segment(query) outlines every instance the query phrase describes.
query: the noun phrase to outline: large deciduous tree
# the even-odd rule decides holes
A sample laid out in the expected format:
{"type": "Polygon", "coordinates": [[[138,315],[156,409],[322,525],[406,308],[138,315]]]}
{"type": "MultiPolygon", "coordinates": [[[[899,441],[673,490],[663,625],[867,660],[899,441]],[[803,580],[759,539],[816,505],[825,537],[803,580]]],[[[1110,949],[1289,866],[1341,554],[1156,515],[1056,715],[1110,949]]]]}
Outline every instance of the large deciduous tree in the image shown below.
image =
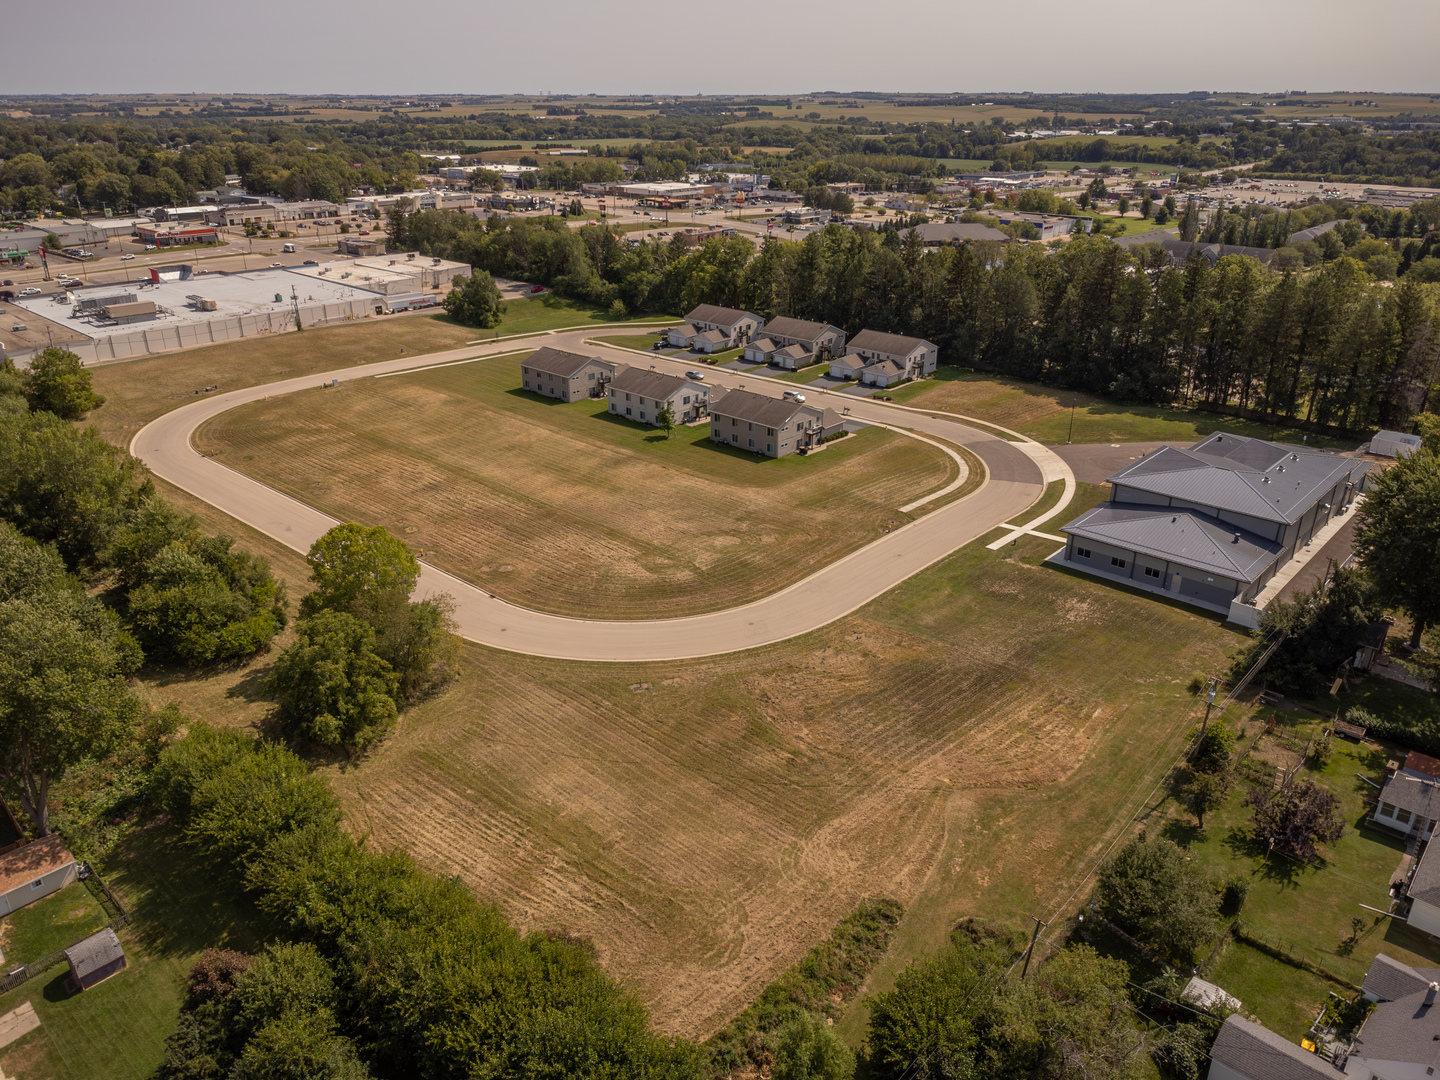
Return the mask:
{"type": "Polygon", "coordinates": [[[1336,795],[1311,780],[1291,783],[1282,790],[1252,789],[1244,803],[1252,809],[1252,833],[1257,841],[1308,863],[1318,858],[1321,844],[1338,842],[1344,832],[1344,823],[1340,813],[1340,800],[1336,795]]]}
{"type": "Polygon", "coordinates": [[[443,301],[443,306],[449,315],[462,325],[480,328],[490,328],[498,325],[505,309],[501,295],[490,274],[483,270],[474,270],[469,277],[459,276],[452,280],[452,288],[443,301]]]}
{"type": "Polygon", "coordinates": [[[1381,599],[1406,612],[1412,620],[1411,649],[1418,649],[1425,630],[1440,621],[1440,457],[1426,449],[1406,456],[1371,480],[1367,499],[1358,511],[1356,549],[1381,599]]]}
{"type": "Polygon", "coordinates": [[[1182,967],[1191,965],[1196,948],[1213,933],[1217,902],[1213,889],[1190,863],[1179,846],[1143,832],[1129,842],[1100,869],[1095,894],[1099,912],[1129,932],[1158,948],[1182,967]]]}
{"type": "Polygon", "coordinates": [[[66,419],[73,419],[89,412],[103,403],[105,399],[93,391],[91,373],[83,369],[79,355],[59,347],[49,347],[31,359],[26,384],[26,391],[34,408],[51,412],[66,419]]]}
{"type": "Polygon", "coordinates": [[[375,631],[348,613],[324,610],[297,623],[297,639],[277,660],[269,682],[279,699],[281,722],[294,734],[317,743],[362,748],[380,739],[395,722],[397,685],[389,664],[375,653],[375,631]]]}
{"type": "Polygon", "coordinates": [[[133,732],[144,708],[127,686],[126,676],[140,665],[141,653],[134,641],[121,628],[116,615],[88,596],[68,577],[54,549],[43,549],[0,524],[0,771],[19,787],[21,804],[41,835],[49,835],[48,796],[51,785],[79,762],[107,754],[133,732]]]}
{"type": "Polygon", "coordinates": [[[316,590],[302,601],[302,614],[309,615],[323,609],[352,612],[358,604],[372,602],[381,594],[396,590],[407,596],[412,592],[420,574],[419,564],[406,544],[381,527],[367,528],[354,523],[333,527],[312,546],[307,556],[316,590]]]}

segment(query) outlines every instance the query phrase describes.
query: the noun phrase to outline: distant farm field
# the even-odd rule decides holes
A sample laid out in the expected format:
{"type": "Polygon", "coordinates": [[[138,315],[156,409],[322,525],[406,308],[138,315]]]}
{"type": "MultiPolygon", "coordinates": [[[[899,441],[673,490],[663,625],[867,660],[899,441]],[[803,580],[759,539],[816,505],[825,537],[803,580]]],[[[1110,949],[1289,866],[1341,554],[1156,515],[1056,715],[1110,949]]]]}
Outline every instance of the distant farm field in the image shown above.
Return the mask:
{"type": "Polygon", "coordinates": [[[759,598],[801,578],[910,519],[896,508],[955,479],[957,466],[934,446],[872,427],[841,440],[816,456],[768,460],[711,443],[708,425],[679,429],[669,441],[657,429],[608,416],[603,400],[562,404],[521,391],[518,354],[401,376],[352,380],[333,390],[316,389],[243,406],[215,418],[197,433],[197,444],[229,465],[342,519],[387,526],[437,565],[513,602],[561,614],[616,618],[666,617],[716,610],[759,598]]]}

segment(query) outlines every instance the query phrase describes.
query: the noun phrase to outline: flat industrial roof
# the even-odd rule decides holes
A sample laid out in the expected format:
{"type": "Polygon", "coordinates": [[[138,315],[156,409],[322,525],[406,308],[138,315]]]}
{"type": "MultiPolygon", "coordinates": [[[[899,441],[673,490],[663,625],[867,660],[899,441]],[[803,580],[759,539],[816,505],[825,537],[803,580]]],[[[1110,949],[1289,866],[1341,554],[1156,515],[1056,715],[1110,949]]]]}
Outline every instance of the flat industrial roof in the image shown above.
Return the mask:
{"type": "Polygon", "coordinates": [[[338,274],[321,278],[299,274],[299,270],[313,271],[318,267],[269,268],[237,273],[208,273],[188,279],[153,283],[147,278],[122,284],[114,283],[70,290],[73,302],[67,306],[55,302],[50,295],[26,297],[12,302],[62,325],[73,332],[95,339],[137,332],[134,325],[98,325],[90,319],[72,317],[77,301],[94,296],[112,296],[122,291],[134,292],[138,301],[151,301],[165,310],[151,326],[209,322],[217,319],[289,309],[293,286],[301,304],[360,299],[378,299],[377,293],[365,289],[357,277],[341,281],[338,274]],[[188,298],[193,294],[216,301],[216,311],[201,311],[192,307],[188,298]]]}

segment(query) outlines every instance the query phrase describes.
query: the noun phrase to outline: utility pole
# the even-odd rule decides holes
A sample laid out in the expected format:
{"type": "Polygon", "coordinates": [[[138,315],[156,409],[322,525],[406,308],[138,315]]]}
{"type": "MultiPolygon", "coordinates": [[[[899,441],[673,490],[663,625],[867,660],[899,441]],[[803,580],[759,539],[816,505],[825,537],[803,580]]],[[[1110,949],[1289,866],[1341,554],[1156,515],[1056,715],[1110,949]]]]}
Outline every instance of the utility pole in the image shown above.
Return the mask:
{"type": "Polygon", "coordinates": [[[1035,945],[1038,935],[1042,928],[1048,927],[1048,923],[1042,923],[1037,917],[1031,916],[1036,925],[1032,933],[1032,939],[1026,951],[1025,962],[1022,971],[1022,982],[1026,976],[1035,945]]]}
{"type": "Polygon", "coordinates": [[[1214,677],[1207,684],[1207,690],[1206,711],[1200,735],[1202,741],[1207,729],[1212,707],[1214,702],[1217,690],[1214,677]]]}

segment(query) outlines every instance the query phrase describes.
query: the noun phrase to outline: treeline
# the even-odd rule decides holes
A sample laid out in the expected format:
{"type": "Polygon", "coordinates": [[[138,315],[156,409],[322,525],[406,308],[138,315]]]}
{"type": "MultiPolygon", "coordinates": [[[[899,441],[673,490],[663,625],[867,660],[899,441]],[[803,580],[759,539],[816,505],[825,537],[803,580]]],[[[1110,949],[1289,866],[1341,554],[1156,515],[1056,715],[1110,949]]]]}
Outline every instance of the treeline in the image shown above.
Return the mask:
{"type": "Polygon", "coordinates": [[[1078,238],[1058,247],[968,245],[926,253],[914,232],[864,232],[832,226],[797,243],[772,241],[758,249],[745,238],[713,240],[694,250],[678,240],[625,244],[602,226],[570,230],[557,220],[477,222],[464,215],[427,213],[404,219],[403,245],[472,264],[494,275],[544,283],[569,296],[631,312],[683,312],[702,302],[744,308],[768,317],[787,315],[832,323],[852,334],[866,327],[921,337],[939,344],[943,361],[1137,402],[1239,405],[1284,420],[1299,420],[1356,430],[1374,426],[1402,427],[1425,406],[1440,360],[1440,334],[1434,290],[1407,276],[1395,289],[1376,290],[1370,273],[1355,259],[1341,255],[1307,273],[1275,274],[1249,258],[1233,256],[1212,265],[1200,256],[1176,268],[1159,248],[1124,249],[1102,238],[1078,238]]]}
{"type": "Polygon", "coordinates": [[[1394,136],[1364,135],[1353,127],[1319,125],[1288,133],[1280,149],[1256,175],[1298,179],[1324,179],[1345,182],[1440,187],[1440,131],[1426,130],[1394,136]]]}

